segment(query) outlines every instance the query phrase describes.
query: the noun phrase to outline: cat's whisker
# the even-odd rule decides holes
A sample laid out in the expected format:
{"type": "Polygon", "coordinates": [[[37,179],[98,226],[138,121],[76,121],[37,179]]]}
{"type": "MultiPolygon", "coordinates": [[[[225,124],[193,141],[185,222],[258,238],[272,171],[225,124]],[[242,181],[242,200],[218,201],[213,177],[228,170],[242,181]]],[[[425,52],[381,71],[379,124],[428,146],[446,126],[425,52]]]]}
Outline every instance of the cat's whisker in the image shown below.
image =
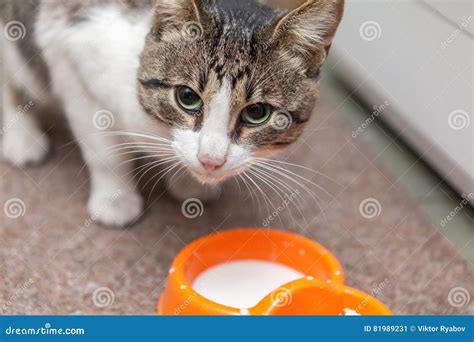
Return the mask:
{"type": "MultiPolygon", "coordinates": [[[[115,132],[105,132],[102,134],[109,136],[119,136],[124,138],[126,137],[152,140],[152,142],[142,141],[127,141],[116,144],[107,149],[107,152],[117,157],[122,157],[127,155],[140,154],[146,154],[143,156],[139,156],[126,160],[118,166],[146,159],[161,158],[158,160],[152,161],[136,168],[126,175],[137,173],[131,178],[134,179],[138,177],[137,183],[140,183],[147,174],[158,167],[171,163],[175,163],[172,165],[167,167],[149,180],[145,185],[145,187],[154,179],[164,172],[171,169],[174,165],[179,165],[179,159],[175,154],[171,146],[172,140],[142,132],[122,131],[117,131],[115,132]]],[[[161,177],[156,184],[155,182],[154,188],[161,179],[161,177]]]]}
{"type": "MultiPolygon", "coordinates": [[[[261,173],[272,179],[277,182],[286,189],[290,192],[290,194],[296,193],[301,200],[305,202],[305,200],[299,192],[299,190],[297,193],[295,189],[291,187],[291,185],[286,182],[285,183],[286,178],[281,179],[277,177],[266,169],[260,169],[252,165],[253,170],[261,173]]],[[[258,166],[260,165],[255,165],[258,166]]]]}
{"type": "Polygon", "coordinates": [[[233,175],[232,178],[237,185],[239,190],[239,194],[243,193],[242,192],[241,185],[236,175],[233,175]]]}
{"type": "MultiPolygon", "coordinates": [[[[314,186],[320,190],[333,200],[335,200],[335,198],[324,188],[318,184],[309,179],[306,178],[292,171],[277,165],[272,164],[266,161],[258,160],[257,158],[257,163],[254,165],[258,165],[262,167],[265,166],[276,171],[274,172],[278,171],[282,172],[287,178],[289,174],[290,175],[299,179],[302,181],[306,182],[309,184],[314,186]]],[[[295,180],[290,177],[294,182],[295,180]]],[[[310,170],[312,169],[307,169],[310,170]]]]}
{"type": "Polygon", "coordinates": [[[134,142],[132,143],[127,143],[114,145],[106,149],[106,151],[118,151],[135,148],[152,148],[154,147],[164,149],[172,150],[173,148],[168,144],[151,143],[139,142],[134,142]]]}
{"type": "Polygon", "coordinates": [[[300,187],[304,190],[312,197],[316,195],[314,191],[311,190],[308,186],[301,182],[297,179],[293,178],[291,174],[290,175],[286,173],[285,174],[286,170],[282,170],[276,169],[271,166],[266,165],[259,162],[253,164],[254,169],[255,168],[259,167],[264,169],[270,172],[278,175],[300,187]]]}
{"type": "MultiPolygon", "coordinates": [[[[251,169],[249,169],[248,172],[249,174],[254,176],[257,180],[261,182],[274,191],[274,190],[270,184],[258,174],[251,169]]],[[[262,191],[260,191],[260,192],[267,201],[272,206],[273,210],[277,210],[276,209],[272,202],[270,198],[260,186],[257,186],[257,189],[262,191]],[[262,192],[263,190],[263,194],[262,192]]]]}
{"type": "Polygon", "coordinates": [[[157,154],[153,155],[150,155],[133,158],[128,160],[124,161],[117,165],[118,167],[131,163],[145,159],[153,159],[160,158],[156,161],[164,161],[172,159],[177,159],[177,157],[172,154],[163,154],[155,155],[157,154]],[[167,157],[163,159],[162,158],[162,157],[167,157]]]}
{"type": "MultiPolygon", "coordinates": [[[[270,165],[262,164],[262,162],[257,162],[253,166],[263,168],[270,172],[273,172],[300,186],[304,190],[312,197],[316,204],[326,218],[325,213],[320,203],[319,197],[310,189],[306,185],[295,179],[290,176],[291,174],[291,172],[283,168],[277,169],[275,165],[270,165]],[[289,175],[283,172],[290,173],[289,175]]],[[[295,174],[294,175],[299,177],[313,185],[314,185],[320,189],[321,187],[299,175],[295,174]]],[[[331,198],[333,196],[329,195],[331,198]]],[[[324,192],[328,192],[324,190],[324,192]]]]}
{"type": "Polygon", "coordinates": [[[162,160],[156,161],[151,163],[149,167],[142,170],[138,173],[136,177],[140,176],[137,181],[138,185],[146,175],[153,170],[159,167],[167,164],[174,163],[178,162],[178,159],[174,158],[170,158],[169,160],[162,160]]]}
{"type": "Polygon", "coordinates": [[[177,180],[176,181],[186,173],[181,171],[186,171],[186,167],[187,166],[183,165],[173,174],[174,175],[170,177],[169,184],[174,184],[174,180],[177,176],[177,180]]]}
{"type": "Polygon", "coordinates": [[[143,170],[147,170],[146,169],[151,167],[157,163],[161,162],[161,160],[155,160],[148,162],[143,165],[141,165],[128,172],[127,175],[129,175],[134,174],[132,178],[135,178],[143,172],[143,170]]]}
{"type": "Polygon", "coordinates": [[[140,141],[126,141],[118,143],[110,147],[113,147],[111,148],[118,146],[123,146],[136,144],[155,145],[164,145],[171,146],[172,141],[153,141],[153,142],[138,140],[140,141]]]}
{"type": "Polygon", "coordinates": [[[155,143],[137,142],[128,142],[130,143],[125,143],[114,145],[106,149],[106,151],[117,151],[138,147],[147,148],[156,147],[160,148],[164,148],[172,150],[172,147],[168,144],[155,143]]]}
{"type": "MultiPolygon", "coordinates": [[[[167,168],[163,171],[157,174],[158,175],[162,174],[154,184],[150,193],[150,197],[154,192],[156,187],[161,181],[165,177],[178,166],[182,165],[180,162],[177,162],[167,168]]],[[[158,176],[153,176],[152,179],[157,177],[158,176]]],[[[182,167],[184,166],[180,166],[182,167]]]]}
{"type": "MultiPolygon", "coordinates": [[[[242,179],[242,181],[249,192],[249,195],[252,201],[252,208],[256,207],[255,206],[255,202],[253,194],[253,191],[248,184],[248,183],[243,176],[240,173],[236,175],[238,176],[241,181],[242,179]]],[[[244,199],[247,200],[248,197],[244,199]]]]}
{"type": "Polygon", "coordinates": [[[171,173],[174,169],[175,170],[172,176],[171,176],[168,184],[170,184],[170,185],[174,183],[173,179],[177,177],[178,178],[176,181],[180,180],[178,179],[185,173],[180,173],[186,168],[184,165],[180,166],[176,171],[175,168],[180,165],[176,165],[176,167],[171,168],[171,169],[156,181],[152,188],[148,197],[148,199],[149,201],[151,197],[155,190],[155,189],[163,178],[167,176],[166,175],[171,173]]]}
{"type": "Polygon", "coordinates": [[[166,143],[162,143],[152,142],[154,143],[146,142],[128,142],[124,143],[121,143],[113,145],[104,150],[110,152],[136,148],[142,148],[146,149],[156,147],[154,148],[167,149],[172,150],[173,149],[170,144],[166,143]]]}
{"type": "MultiPolygon", "coordinates": [[[[145,188],[154,180],[161,175],[171,169],[179,165],[180,163],[181,162],[177,161],[166,167],[162,170],[160,171],[156,174],[151,177],[144,185],[145,188]]],[[[158,182],[161,181],[162,178],[160,178],[159,177],[158,182]]]]}
{"type": "MultiPolygon", "coordinates": [[[[270,214],[269,200],[268,197],[258,184],[255,181],[250,175],[246,173],[250,171],[248,169],[247,171],[244,175],[255,187],[259,192],[262,196],[264,200],[264,202],[267,208],[267,216],[271,215],[270,214]]],[[[270,203],[271,205],[271,200],[270,203]]],[[[258,197],[257,198],[258,200],[258,197]]]]}
{"type": "Polygon", "coordinates": [[[113,156],[117,157],[121,157],[121,159],[125,159],[129,161],[136,158],[141,158],[136,160],[150,158],[155,158],[172,156],[176,156],[176,154],[170,151],[166,151],[154,150],[150,151],[140,150],[133,150],[135,151],[123,152],[119,154],[113,156]]]}
{"type": "Polygon", "coordinates": [[[252,204],[255,209],[254,195],[255,196],[255,200],[257,204],[259,214],[260,212],[261,214],[261,206],[260,199],[256,192],[256,188],[255,190],[248,181],[248,176],[246,173],[246,171],[239,175],[242,180],[249,190],[250,195],[252,199],[252,204]]]}
{"type": "Polygon", "coordinates": [[[169,150],[155,149],[145,150],[147,149],[137,149],[129,151],[118,153],[117,154],[109,153],[110,156],[120,157],[124,156],[131,155],[143,154],[150,155],[153,153],[157,154],[158,152],[162,155],[176,155],[173,151],[169,150]]]}
{"type": "Polygon", "coordinates": [[[274,163],[297,168],[316,174],[330,180],[336,184],[342,187],[342,185],[336,181],[336,180],[325,174],[319,171],[306,167],[302,165],[292,163],[284,161],[277,160],[258,157],[256,157],[255,160],[270,163],[270,164],[274,163]]]}
{"type": "Polygon", "coordinates": [[[297,187],[291,186],[285,178],[281,178],[277,177],[273,174],[265,169],[261,169],[257,167],[252,166],[254,171],[259,173],[263,175],[277,184],[284,189],[280,190],[289,198],[293,197],[295,201],[291,201],[295,206],[298,210],[301,216],[304,217],[302,213],[300,207],[304,207],[304,203],[308,201],[304,198],[301,194],[297,187]]]}
{"type": "MultiPolygon", "coordinates": [[[[300,201],[303,200],[304,202],[304,199],[299,192],[292,188],[287,184],[282,181],[273,175],[261,169],[253,168],[253,171],[261,174],[274,183],[277,183],[281,187],[289,191],[289,195],[284,189],[278,188],[283,194],[286,198],[288,200],[296,207],[300,215],[300,216],[304,218],[304,216],[301,210],[301,206],[304,204],[300,201]],[[294,201],[291,200],[291,197],[294,197],[294,201]],[[297,196],[294,196],[295,192],[297,196]]],[[[293,216],[290,208],[290,214],[293,219],[293,216]]],[[[283,202],[286,199],[281,198],[283,202]]]]}
{"type": "MultiPolygon", "coordinates": [[[[285,195],[287,194],[286,193],[276,186],[271,181],[267,180],[267,178],[251,169],[248,171],[251,173],[261,181],[267,185],[280,199],[283,203],[285,200],[284,196],[282,196],[280,192],[281,192],[285,195]]],[[[279,208],[275,208],[275,207],[272,203],[272,206],[274,210],[273,214],[278,214],[279,208]]],[[[295,220],[291,210],[289,212],[292,219],[292,223],[295,224],[295,220]]],[[[283,226],[283,223],[282,219],[280,215],[277,215],[280,222],[283,226]]]]}
{"type": "Polygon", "coordinates": [[[149,139],[154,141],[161,142],[171,143],[172,141],[166,138],[157,136],[142,132],[124,131],[109,131],[105,132],[101,132],[100,134],[108,136],[116,136],[127,137],[140,138],[149,139]]]}

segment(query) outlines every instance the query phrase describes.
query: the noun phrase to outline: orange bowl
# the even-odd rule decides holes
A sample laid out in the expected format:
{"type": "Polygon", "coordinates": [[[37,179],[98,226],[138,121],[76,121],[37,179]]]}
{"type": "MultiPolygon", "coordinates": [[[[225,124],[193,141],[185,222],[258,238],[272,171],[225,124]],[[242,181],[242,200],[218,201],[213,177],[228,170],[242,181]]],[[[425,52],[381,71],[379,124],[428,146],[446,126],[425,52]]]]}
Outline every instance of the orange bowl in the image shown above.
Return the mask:
{"type": "Polygon", "coordinates": [[[308,278],[294,281],[285,285],[274,291],[260,302],[256,307],[250,309],[251,314],[261,315],[339,315],[347,308],[360,315],[392,315],[391,311],[382,303],[373,297],[361,291],[344,286],[340,284],[334,284],[323,282],[317,279],[306,279],[308,278]]]}
{"type": "Polygon", "coordinates": [[[390,309],[378,300],[371,296],[359,290],[355,289],[345,286],[343,299],[344,303],[344,308],[348,308],[356,312],[361,315],[366,316],[391,315],[393,314],[390,309]]]}
{"type": "MultiPolygon", "coordinates": [[[[166,288],[159,301],[157,309],[159,315],[239,315],[243,314],[266,315],[338,314],[345,308],[354,308],[358,298],[365,299],[365,294],[344,287],[344,276],[342,268],[337,259],[321,245],[307,238],[287,232],[262,228],[250,228],[230,230],[213,234],[195,241],[183,249],[175,259],[170,270],[166,288]],[[250,259],[274,262],[285,265],[307,276],[306,277],[289,283],[275,290],[254,307],[244,311],[240,309],[221,305],[202,296],[192,289],[192,283],[203,272],[216,265],[238,260],[250,260],[250,259]]],[[[370,306],[374,311],[364,307],[364,312],[385,312],[379,302],[371,297],[370,306]]]]}

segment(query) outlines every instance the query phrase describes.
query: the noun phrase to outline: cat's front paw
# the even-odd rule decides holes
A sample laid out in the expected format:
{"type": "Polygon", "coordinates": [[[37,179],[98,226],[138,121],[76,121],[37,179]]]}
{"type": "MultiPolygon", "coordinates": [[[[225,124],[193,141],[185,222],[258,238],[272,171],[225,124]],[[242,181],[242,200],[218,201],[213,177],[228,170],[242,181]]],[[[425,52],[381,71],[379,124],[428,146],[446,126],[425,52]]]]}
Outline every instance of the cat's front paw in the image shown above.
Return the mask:
{"type": "Polygon", "coordinates": [[[46,157],[49,151],[49,140],[46,135],[38,130],[28,130],[22,127],[15,127],[5,133],[3,139],[3,154],[5,159],[9,161],[14,165],[20,167],[35,165],[41,163],[46,157]]]}
{"type": "Polygon", "coordinates": [[[96,191],[91,196],[88,203],[88,211],[93,221],[104,225],[121,228],[129,226],[135,223],[139,219],[143,212],[144,206],[143,198],[137,192],[129,190],[125,191],[118,190],[114,192],[104,192],[96,191]]]}

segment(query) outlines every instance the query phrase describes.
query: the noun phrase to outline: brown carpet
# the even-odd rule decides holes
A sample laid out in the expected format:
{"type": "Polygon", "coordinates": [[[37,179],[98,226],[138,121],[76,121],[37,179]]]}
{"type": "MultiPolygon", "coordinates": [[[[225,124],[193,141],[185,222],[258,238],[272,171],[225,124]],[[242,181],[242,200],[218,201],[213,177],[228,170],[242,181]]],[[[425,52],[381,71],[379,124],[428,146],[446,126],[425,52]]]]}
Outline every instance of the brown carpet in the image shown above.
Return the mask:
{"type": "MultiPolygon", "coordinates": [[[[26,213],[17,219],[2,218],[0,237],[1,275],[0,290],[0,311],[7,314],[153,314],[157,299],[162,291],[170,263],[179,250],[192,240],[214,231],[232,227],[261,225],[268,213],[262,197],[260,210],[249,198],[243,186],[241,194],[235,184],[228,184],[219,202],[205,206],[204,214],[198,219],[186,219],[181,212],[181,205],[158,189],[149,202],[150,207],[142,221],[130,230],[110,230],[93,224],[88,227],[85,206],[88,194],[87,174],[78,150],[64,130],[57,126],[51,129],[55,148],[50,158],[43,166],[21,170],[1,161],[1,204],[12,198],[19,198],[25,203],[26,213]],[[93,303],[93,292],[102,287],[108,287],[113,294],[113,303],[103,308],[93,303]]],[[[408,196],[393,185],[390,176],[376,163],[372,163],[374,156],[352,139],[350,130],[331,107],[322,105],[303,141],[284,158],[317,170],[333,178],[335,182],[323,176],[314,176],[313,180],[324,186],[334,199],[313,187],[320,198],[323,214],[308,194],[301,190],[305,203],[299,203],[300,211],[294,207],[283,211],[273,225],[293,230],[317,240],[329,248],[342,262],[350,285],[375,294],[398,314],[474,314],[473,304],[458,305],[449,294],[453,288],[464,288],[469,294],[474,294],[474,274],[472,266],[460,256],[430,222],[422,216],[408,196]],[[371,219],[365,218],[359,212],[360,202],[372,197],[382,205],[380,215],[371,219]]],[[[276,207],[281,206],[281,199],[272,195],[276,207]]]]}

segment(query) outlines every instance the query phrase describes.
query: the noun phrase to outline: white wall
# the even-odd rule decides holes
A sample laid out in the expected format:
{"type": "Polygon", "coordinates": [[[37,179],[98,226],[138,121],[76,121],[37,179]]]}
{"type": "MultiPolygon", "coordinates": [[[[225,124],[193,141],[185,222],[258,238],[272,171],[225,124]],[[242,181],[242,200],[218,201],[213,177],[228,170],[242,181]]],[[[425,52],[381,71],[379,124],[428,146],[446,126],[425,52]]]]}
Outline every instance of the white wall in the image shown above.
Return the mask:
{"type": "Polygon", "coordinates": [[[443,175],[462,194],[474,193],[474,130],[473,107],[474,49],[472,32],[474,25],[473,0],[417,1],[412,0],[390,1],[352,0],[347,2],[346,14],[331,53],[330,67],[349,83],[362,96],[375,105],[388,101],[391,107],[382,116],[418,153],[443,175]]]}

